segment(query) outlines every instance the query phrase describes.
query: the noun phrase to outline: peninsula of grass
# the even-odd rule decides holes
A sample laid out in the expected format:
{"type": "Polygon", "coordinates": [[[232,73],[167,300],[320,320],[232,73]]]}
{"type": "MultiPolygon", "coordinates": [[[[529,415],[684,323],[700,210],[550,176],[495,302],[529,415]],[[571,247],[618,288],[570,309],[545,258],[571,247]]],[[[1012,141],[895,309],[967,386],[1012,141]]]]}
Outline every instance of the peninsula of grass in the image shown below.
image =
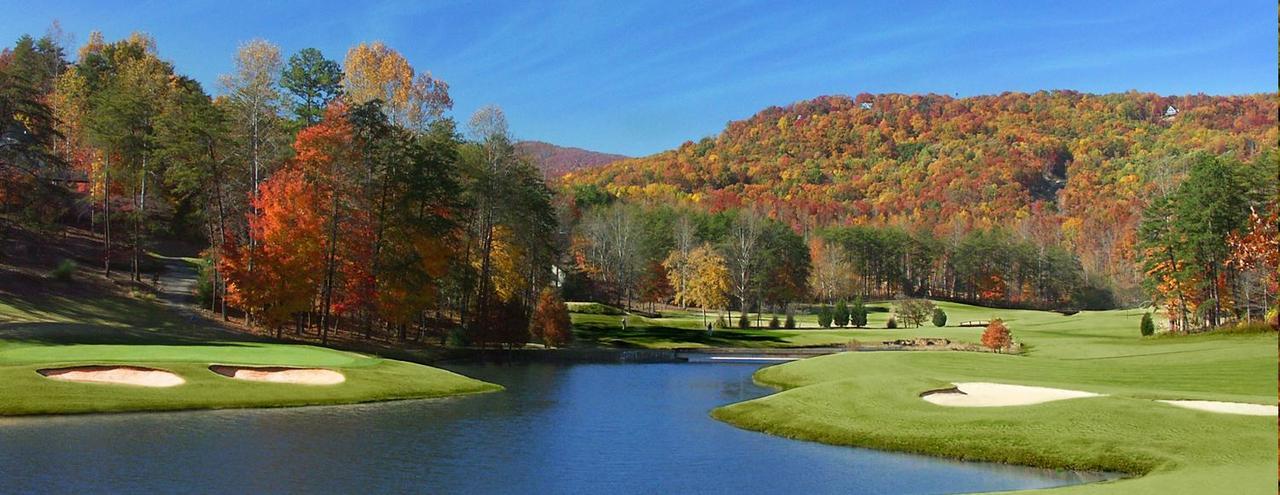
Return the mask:
{"type": "Polygon", "coordinates": [[[87,298],[53,295],[0,297],[0,411],[0,415],[66,414],[110,412],[271,407],[341,404],[390,400],[428,398],[495,391],[502,387],[432,367],[312,346],[250,341],[237,334],[178,317],[156,303],[112,295],[95,294],[87,298]],[[164,388],[57,381],[39,375],[39,369],[93,365],[126,365],[166,370],[183,377],[185,384],[164,388]],[[207,368],[212,364],[329,368],[345,375],[345,382],[333,385],[306,385],[244,381],[218,375],[207,368]]]}
{"type": "MultiPolygon", "coordinates": [[[[1076,315],[945,305],[953,321],[1001,316],[1028,351],[1021,355],[957,352],[857,352],[820,357],[762,369],[754,376],[757,382],[783,390],[769,396],[716,409],[712,416],[743,428],[794,438],[833,444],[1059,469],[1111,471],[1129,475],[1121,480],[1052,489],[1050,493],[1168,494],[1173,493],[1273,493],[1277,480],[1277,418],[1234,415],[1185,409],[1154,401],[1158,399],[1197,399],[1276,405],[1277,341],[1276,333],[1231,333],[1149,338],[1138,337],[1139,311],[1084,312],[1076,315]],[[1100,393],[1107,396],[1059,401],[1027,406],[972,408],[939,406],[922,400],[919,393],[974,381],[1051,387],[1100,393]]],[[[980,330],[924,327],[923,334],[961,339],[980,330]]]]}

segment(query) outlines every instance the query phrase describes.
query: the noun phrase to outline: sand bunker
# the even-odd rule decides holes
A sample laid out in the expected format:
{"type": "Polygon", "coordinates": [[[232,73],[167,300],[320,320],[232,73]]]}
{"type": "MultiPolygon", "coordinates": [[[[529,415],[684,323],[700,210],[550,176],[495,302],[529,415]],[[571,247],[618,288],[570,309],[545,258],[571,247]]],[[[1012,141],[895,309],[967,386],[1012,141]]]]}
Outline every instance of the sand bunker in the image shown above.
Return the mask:
{"type": "Polygon", "coordinates": [[[1219,413],[1260,416],[1277,416],[1279,410],[1277,406],[1228,402],[1193,400],[1159,400],[1161,402],[1180,407],[1219,413]]]}
{"type": "Polygon", "coordinates": [[[332,385],[341,383],[345,381],[345,376],[341,373],[333,370],[314,368],[261,367],[213,365],[208,368],[218,374],[235,379],[279,383],[314,385],[332,385]]]}
{"type": "Polygon", "coordinates": [[[921,397],[927,401],[939,405],[957,407],[993,407],[1029,405],[1068,399],[1094,397],[1100,395],[1087,392],[1052,388],[977,382],[955,383],[955,388],[922,392],[921,397]]]}
{"type": "Polygon", "coordinates": [[[119,384],[152,387],[171,387],[186,383],[183,378],[171,372],[163,370],[130,366],[78,366],[73,367],[46,369],[37,370],[38,373],[48,378],[56,380],[91,383],[119,384]]]}

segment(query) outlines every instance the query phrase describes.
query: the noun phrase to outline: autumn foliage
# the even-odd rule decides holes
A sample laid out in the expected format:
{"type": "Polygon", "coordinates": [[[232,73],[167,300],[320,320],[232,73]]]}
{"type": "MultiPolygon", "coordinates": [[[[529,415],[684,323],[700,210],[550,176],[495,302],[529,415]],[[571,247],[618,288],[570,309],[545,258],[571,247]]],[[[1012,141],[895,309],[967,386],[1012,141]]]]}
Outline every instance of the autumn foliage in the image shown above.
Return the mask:
{"type": "Polygon", "coordinates": [[[539,339],[546,345],[550,347],[559,347],[568,342],[572,337],[571,323],[567,305],[560,297],[556,290],[551,288],[546,288],[541,292],[531,320],[530,331],[533,337],[539,339]]]}
{"type": "Polygon", "coordinates": [[[997,351],[1003,350],[1011,346],[1013,342],[1011,334],[1007,327],[1001,319],[994,319],[988,324],[981,337],[982,345],[990,349],[997,351]]]}
{"type": "MultiPolygon", "coordinates": [[[[1141,276],[1134,263],[1135,230],[1148,196],[1166,182],[1179,179],[1178,160],[1196,151],[1233,155],[1244,164],[1277,146],[1277,99],[1272,95],[1226,96],[1163,96],[1146,93],[1092,95],[1067,90],[958,98],[940,95],[871,94],[820,97],[786,106],[768,108],[745,120],[730,123],[719,136],[683,144],[674,150],[568,175],[569,185],[593,185],[622,198],[692,205],[714,213],[750,204],[804,232],[822,226],[856,224],[920,226],[940,238],[999,227],[1023,231],[1029,237],[1061,244],[1079,258],[1087,275],[1123,290],[1136,288],[1141,276]]],[[[1000,300],[1013,289],[1005,277],[980,280],[983,299],[1000,300]]]]}

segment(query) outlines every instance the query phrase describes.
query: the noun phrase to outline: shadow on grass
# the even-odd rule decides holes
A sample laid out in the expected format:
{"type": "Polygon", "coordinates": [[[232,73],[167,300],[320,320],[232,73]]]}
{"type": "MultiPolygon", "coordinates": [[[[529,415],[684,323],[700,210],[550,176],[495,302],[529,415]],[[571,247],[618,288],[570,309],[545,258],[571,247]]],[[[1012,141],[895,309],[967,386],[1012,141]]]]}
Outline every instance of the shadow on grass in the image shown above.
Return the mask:
{"type": "Polygon", "coordinates": [[[576,339],[580,342],[589,342],[620,347],[643,347],[647,344],[660,344],[658,343],[701,345],[716,347],[731,347],[735,346],[762,347],[785,344],[787,335],[770,333],[763,331],[717,329],[709,336],[705,330],[700,330],[651,325],[641,326],[631,326],[624,331],[620,326],[593,322],[583,322],[574,324],[576,339]]]}
{"type": "Polygon", "coordinates": [[[108,326],[91,324],[47,322],[0,324],[0,341],[49,345],[105,345],[122,344],[133,345],[242,346],[259,340],[194,326],[183,333],[177,333],[163,329],[108,326]]]}
{"type": "Polygon", "coordinates": [[[84,297],[53,296],[41,294],[33,295],[6,293],[0,299],[0,340],[55,345],[90,344],[197,345],[240,345],[235,342],[260,342],[265,340],[220,328],[200,318],[185,318],[170,312],[156,303],[119,296],[98,294],[84,297]]]}

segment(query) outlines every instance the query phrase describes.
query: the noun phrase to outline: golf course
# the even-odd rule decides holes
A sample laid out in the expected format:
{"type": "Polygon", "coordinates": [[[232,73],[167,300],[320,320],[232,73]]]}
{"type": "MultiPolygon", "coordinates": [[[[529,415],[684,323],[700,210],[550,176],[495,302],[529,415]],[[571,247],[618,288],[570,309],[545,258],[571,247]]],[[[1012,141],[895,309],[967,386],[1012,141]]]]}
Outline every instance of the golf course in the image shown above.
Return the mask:
{"type": "Polygon", "coordinates": [[[435,397],[496,391],[501,387],[428,366],[312,346],[272,343],[217,328],[202,319],[185,319],[154,301],[95,292],[88,297],[62,294],[0,298],[0,397],[0,415],[20,415],[295,406],[351,403],[435,397]],[[41,371],[72,367],[110,368],[115,366],[164,370],[181,379],[179,385],[158,387],[58,381],[42,375],[41,371]],[[333,370],[343,377],[341,383],[326,385],[258,382],[224,376],[209,369],[217,365],[333,370]]]}
{"type": "MultiPolygon", "coordinates": [[[[755,374],[755,382],[780,389],[780,393],[715,409],[711,416],[739,427],[796,439],[954,458],[1063,469],[1124,472],[1123,480],[1055,489],[1055,493],[1268,493],[1275,488],[1277,417],[1219,413],[1177,407],[1156,400],[1197,400],[1276,405],[1277,334],[1221,331],[1196,335],[1139,337],[1140,310],[1084,312],[1069,316],[1050,312],[994,309],[941,302],[953,321],[1001,317],[1024,348],[1022,355],[967,352],[848,352],[764,368],[755,374]],[[947,389],[965,381],[1046,387],[1093,393],[1099,396],[1006,407],[947,407],[921,399],[924,392],[947,389]]],[[[872,319],[873,330],[783,330],[771,345],[834,343],[853,338],[869,341],[915,335],[974,341],[982,329],[925,326],[917,329],[886,330],[872,319]]]]}

